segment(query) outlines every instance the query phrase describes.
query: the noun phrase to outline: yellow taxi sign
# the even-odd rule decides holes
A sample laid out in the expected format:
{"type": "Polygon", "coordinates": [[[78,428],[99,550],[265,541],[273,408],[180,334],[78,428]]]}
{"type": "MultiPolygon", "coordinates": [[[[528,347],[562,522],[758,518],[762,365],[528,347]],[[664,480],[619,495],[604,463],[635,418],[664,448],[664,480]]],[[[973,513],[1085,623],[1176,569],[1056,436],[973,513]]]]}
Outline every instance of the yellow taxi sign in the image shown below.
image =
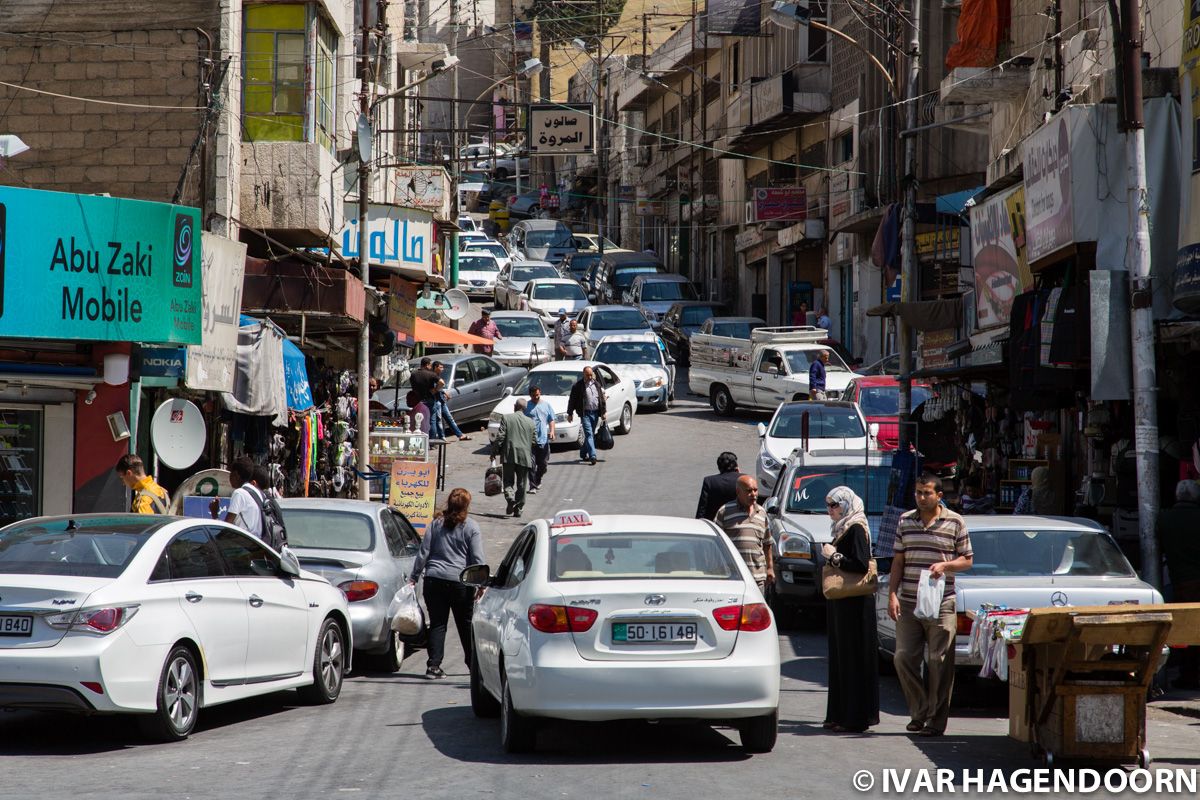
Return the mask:
{"type": "Polygon", "coordinates": [[[551,523],[551,528],[565,528],[591,526],[592,522],[590,515],[585,509],[570,509],[560,511],[556,513],[551,523]]]}

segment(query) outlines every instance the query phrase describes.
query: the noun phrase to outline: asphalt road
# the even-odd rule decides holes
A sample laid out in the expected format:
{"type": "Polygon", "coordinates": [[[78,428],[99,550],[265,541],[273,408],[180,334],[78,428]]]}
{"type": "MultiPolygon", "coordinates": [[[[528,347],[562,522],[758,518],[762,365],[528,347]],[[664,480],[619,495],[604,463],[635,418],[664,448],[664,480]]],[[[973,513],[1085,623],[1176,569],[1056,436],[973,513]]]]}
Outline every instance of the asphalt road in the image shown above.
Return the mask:
{"type": "MultiPolygon", "coordinates": [[[[1008,739],[1004,694],[968,694],[969,705],[958,708],[945,738],[917,741],[902,731],[907,718],[895,678],[882,678],[883,720],[870,736],[836,736],[822,731],[826,671],[824,632],[814,628],[782,633],[779,643],[783,664],[780,738],[774,753],[750,757],[741,753],[735,731],[704,726],[552,723],[541,732],[537,753],[510,757],[501,751],[497,720],[476,720],[470,711],[466,670],[458,643],[450,638],[445,681],[426,681],[422,654],[409,658],[398,675],[361,674],[350,677],[337,704],[316,708],[299,706],[292,692],[203,711],[198,731],[184,744],[145,744],[129,720],[0,712],[0,798],[313,798],[336,797],[472,798],[699,798],[734,793],[742,797],[852,797],[851,777],[858,768],[1026,768],[1036,766],[1024,746],[1008,739]]],[[[585,507],[594,513],[621,512],[693,515],[700,478],[713,470],[717,453],[732,448],[749,468],[756,450],[755,416],[718,420],[697,398],[687,399],[682,396],[672,412],[638,414],[633,429],[598,466],[580,465],[570,451],[555,452],[542,492],[528,499],[526,514],[546,516],[563,507],[585,507]]],[[[496,564],[520,527],[520,521],[502,518],[503,499],[482,496],[486,434],[475,433],[471,442],[450,444],[449,486],[464,485],[476,494],[473,510],[485,533],[489,559],[496,564]]],[[[1196,767],[1200,741],[1195,720],[1155,708],[1150,715],[1150,748],[1159,764],[1196,767]]]]}

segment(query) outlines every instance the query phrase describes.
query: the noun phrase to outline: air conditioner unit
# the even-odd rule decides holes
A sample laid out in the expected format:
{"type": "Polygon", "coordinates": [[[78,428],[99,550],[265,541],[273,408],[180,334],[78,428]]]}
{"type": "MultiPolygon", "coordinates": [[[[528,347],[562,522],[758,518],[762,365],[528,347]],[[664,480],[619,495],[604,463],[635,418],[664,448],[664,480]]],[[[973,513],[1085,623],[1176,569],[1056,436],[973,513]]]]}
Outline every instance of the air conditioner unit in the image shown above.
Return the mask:
{"type": "Polygon", "coordinates": [[[744,224],[752,224],[756,223],[755,205],[753,201],[745,202],[744,224]]]}

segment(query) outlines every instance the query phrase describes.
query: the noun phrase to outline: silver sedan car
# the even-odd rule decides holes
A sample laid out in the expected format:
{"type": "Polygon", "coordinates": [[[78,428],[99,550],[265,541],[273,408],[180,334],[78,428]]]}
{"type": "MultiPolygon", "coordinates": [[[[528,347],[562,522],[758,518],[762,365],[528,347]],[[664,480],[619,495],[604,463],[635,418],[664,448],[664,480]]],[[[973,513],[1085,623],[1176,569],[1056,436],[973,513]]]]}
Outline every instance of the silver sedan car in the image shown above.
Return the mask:
{"type": "Polygon", "coordinates": [[[406,652],[405,642],[391,631],[387,611],[391,599],[407,580],[420,544],[420,539],[404,515],[376,502],[329,498],[286,498],[279,501],[287,530],[289,544],[304,569],[319,575],[341,590],[348,600],[355,651],[354,665],[392,673],[398,670],[406,652]]]}

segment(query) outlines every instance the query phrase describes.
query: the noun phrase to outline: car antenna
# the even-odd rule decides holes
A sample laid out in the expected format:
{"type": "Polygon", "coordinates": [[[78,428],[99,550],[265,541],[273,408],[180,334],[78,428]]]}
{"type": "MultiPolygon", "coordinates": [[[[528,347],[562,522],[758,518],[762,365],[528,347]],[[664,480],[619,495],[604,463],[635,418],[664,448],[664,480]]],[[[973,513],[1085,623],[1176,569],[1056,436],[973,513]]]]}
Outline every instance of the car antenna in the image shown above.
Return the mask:
{"type": "Polygon", "coordinates": [[[71,532],[74,536],[74,531],[78,530],[80,526],[78,524],[73,518],[69,519],[66,527],[66,531],[71,532]]]}

